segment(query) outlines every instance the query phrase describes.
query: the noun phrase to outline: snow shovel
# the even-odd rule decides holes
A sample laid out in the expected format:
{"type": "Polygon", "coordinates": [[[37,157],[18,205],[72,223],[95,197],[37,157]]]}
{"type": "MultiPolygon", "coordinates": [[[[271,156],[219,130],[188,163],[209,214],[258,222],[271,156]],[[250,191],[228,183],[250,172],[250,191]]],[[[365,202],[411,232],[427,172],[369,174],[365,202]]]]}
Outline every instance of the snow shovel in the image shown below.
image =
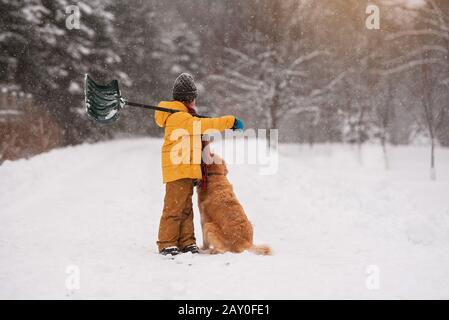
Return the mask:
{"type": "MultiPolygon", "coordinates": [[[[128,106],[174,113],[179,112],[179,110],[170,109],[161,107],[137,103],[128,101],[121,96],[118,80],[114,80],[106,85],[98,85],[87,73],[85,76],[85,101],[86,111],[89,117],[100,123],[106,124],[115,122],[119,118],[120,110],[126,106],[128,106]]],[[[205,116],[195,115],[196,117],[206,118],[205,116]]]]}

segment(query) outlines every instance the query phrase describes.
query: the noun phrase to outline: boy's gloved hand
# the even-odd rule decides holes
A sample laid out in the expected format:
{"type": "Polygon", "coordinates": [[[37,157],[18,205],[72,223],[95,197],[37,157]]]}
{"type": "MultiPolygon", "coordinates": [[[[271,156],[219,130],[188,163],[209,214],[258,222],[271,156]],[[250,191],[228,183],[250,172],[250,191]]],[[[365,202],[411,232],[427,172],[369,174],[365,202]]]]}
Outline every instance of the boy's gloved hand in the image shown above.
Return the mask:
{"type": "Polygon", "coordinates": [[[235,116],[235,121],[233,126],[232,129],[233,130],[243,130],[244,128],[244,122],[240,119],[236,117],[235,116]]]}

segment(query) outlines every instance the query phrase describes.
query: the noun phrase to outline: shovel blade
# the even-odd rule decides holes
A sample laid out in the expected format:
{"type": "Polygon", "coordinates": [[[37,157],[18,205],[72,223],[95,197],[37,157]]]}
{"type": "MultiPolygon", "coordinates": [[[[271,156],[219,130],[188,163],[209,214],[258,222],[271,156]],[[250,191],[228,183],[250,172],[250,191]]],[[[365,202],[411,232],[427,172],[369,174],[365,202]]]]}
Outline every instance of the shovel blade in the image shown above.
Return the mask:
{"type": "Polygon", "coordinates": [[[115,122],[119,118],[120,110],[124,105],[124,101],[121,96],[118,81],[114,80],[106,85],[97,84],[90,76],[86,74],[85,79],[85,105],[88,116],[98,122],[106,124],[115,122]]]}

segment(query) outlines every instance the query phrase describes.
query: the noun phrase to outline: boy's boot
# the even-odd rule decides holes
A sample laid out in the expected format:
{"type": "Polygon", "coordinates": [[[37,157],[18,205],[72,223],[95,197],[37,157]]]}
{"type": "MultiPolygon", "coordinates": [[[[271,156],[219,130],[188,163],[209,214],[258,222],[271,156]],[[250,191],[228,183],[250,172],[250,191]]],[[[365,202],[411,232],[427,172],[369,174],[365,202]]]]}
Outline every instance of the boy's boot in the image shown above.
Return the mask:
{"type": "Polygon", "coordinates": [[[168,255],[174,256],[180,254],[180,253],[179,249],[175,246],[170,246],[172,247],[168,247],[161,250],[160,253],[161,254],[165,256],[168,255]]]}
{"type": "Polygon", "coordinates": [[[198,246],[195,244],[191,244],[193,245],[189,245],[182,249],[182,253],[186,253],[189,252],[193,254],[198,254],[200,252],[198,246]]]}

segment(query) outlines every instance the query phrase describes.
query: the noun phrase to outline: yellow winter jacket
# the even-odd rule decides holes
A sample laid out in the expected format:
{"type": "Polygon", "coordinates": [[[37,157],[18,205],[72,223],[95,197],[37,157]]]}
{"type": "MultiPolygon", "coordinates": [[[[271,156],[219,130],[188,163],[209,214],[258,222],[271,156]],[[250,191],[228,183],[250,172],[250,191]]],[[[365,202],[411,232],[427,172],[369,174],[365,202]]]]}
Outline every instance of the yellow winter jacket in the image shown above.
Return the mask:
{"type": "Polygon", "coordinates": [[[201,166],[201,154],[202,150],[201,135],[207,130],[213,129],[221,131],[232,128],[235,121],[235,117],[230,115],[218,118],[200,118],[192,116],[185,105],[178,101],[163,101],[158,104],[161,107],[179,110],[183,112],[170,113],[161,111],[155,111],[155,121],[158,126],[165,128],[164,141],[162,148],[162,166],[163,182],[165,183],[185,178],[202,179],[201,166]]]}

